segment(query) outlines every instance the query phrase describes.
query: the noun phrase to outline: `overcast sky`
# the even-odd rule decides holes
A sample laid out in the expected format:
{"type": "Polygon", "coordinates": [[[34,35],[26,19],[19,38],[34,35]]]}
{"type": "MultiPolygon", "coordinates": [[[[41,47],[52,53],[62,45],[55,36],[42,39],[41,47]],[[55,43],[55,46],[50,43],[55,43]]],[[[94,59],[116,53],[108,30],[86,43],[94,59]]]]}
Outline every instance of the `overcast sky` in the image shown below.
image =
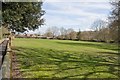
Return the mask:
{"type": "Polygon", "coordinates": [[[83,31],[90,30],[91,25],[95,20],[99,19],[106,20],[108,16],[109,15],[111,10],[111,6],[109,2],[109,0],[44,0],[44,2],[42,7],[45,11],[47,13],[43,16],[45,20],[45,25],[43,26],[39,29],[34,32],[36,33],[40,32],[42,33],[49,27],[55,26],[59,27],[63,27],[67,29],[69,28],[73,28],[76,32],[77,31],[80,29],[83,31]]]}

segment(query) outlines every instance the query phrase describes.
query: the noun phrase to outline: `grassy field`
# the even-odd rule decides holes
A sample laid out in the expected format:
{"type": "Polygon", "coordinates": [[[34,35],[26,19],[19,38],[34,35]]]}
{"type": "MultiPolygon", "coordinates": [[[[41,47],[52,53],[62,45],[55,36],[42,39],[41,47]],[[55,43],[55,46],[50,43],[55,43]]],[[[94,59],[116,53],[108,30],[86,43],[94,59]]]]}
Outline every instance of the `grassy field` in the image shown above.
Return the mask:
{"type": "Polygon", "coordinates": [[[56,40],[38,39],[15,39],[13,42],[14,49],[13,47],[13,49],[15,53],[17,56],[18,62],[20,65],[20,70],[22,73],[22,77],[27,78],[61,78],[65,79],[70,78],[111,78],[118,78],[118,56],[117,49],[118,49],[117,45],[113,44],[104,43],[90,42],[79,41],[61,40],[56,40]]]}

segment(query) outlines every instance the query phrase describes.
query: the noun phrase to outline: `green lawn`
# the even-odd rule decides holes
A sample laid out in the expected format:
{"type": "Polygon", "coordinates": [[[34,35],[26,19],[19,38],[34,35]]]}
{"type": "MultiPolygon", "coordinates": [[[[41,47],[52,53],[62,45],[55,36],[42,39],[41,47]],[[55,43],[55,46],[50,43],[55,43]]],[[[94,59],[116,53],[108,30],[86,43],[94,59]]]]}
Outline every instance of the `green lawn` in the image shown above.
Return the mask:
{"type": "Polygon", "coordinates": [[[56,40],[38,39],[16,39],[13,41],[13,45],[15,46],[14,50],[16,55],[17,55],[18,62],[20,65],[20,70],[22,73],[22,77],[27,78],[61,78],[65,79],[70,78],[118,78],[118,56],[117,49],[118,49],[117,45],[113,44],[104,43],[90,42],[79,41],[61,40],[56,40]]]}

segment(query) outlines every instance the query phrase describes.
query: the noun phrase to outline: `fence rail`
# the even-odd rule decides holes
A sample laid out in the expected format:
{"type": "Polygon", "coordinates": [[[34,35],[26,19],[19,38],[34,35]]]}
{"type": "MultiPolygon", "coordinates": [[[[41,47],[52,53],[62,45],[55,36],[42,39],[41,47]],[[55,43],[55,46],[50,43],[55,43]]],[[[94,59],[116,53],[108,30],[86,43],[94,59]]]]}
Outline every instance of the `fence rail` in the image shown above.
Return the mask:
{"type": "Polygon", "coordinates": [[[6,66],[7,68],[7,64],[5,67],[4,64],[5,63],[7,62],[5,61],[10,62],[6,60],[6,56],[8,44],[9,40],[7,39],[3,40],[0,44],[0,79],[4,78],[3,77],[3,72],[6,72],[4,70],[6,66]]]}

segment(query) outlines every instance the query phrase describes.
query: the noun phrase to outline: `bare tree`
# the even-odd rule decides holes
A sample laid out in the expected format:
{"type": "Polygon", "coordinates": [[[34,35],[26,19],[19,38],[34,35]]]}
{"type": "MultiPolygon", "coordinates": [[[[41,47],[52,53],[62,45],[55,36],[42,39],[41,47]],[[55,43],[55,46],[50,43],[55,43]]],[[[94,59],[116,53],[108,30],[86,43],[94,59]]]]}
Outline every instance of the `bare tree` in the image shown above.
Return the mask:
{"type": "Polygon", "coordinates": [[[94,21],[91,27],[91,29],[93,29],[95,31],[99,31],[104,28],[105,28],[105,26],[106,22],[102,20],[98,19],[99,20],[94,21]]]}
{"type": "Polygon", "coordinates": [[[63,39],[65,38],[66,33],[66,29],[62,27],[60,29],[60,38],[63,39]]]}
{"type": "Polygon", "coordinates": [[[56,37],[59,35],[59,28],[55,26],[53,26],[52,28],[51,26],[51,31],[54,39],[56,37]]]}
{"type": "Polygon", "coordinates": [[[71,39],[69,40],[76,39],[76,32],[71,28],[70,28],[66,30],[66,39],[71,39]]]}
{"type": "Polygon", "coordinates": [[[110,17],[109,18],[110,22],[109,29],[110,27],[110,32],[112,40],[116,41],[114,42],[119,42],[120,40],[120,34],[119,36],[120,32],[120,1],[118,0],[113,0],[111,3],[113,7],[112,10],[112,12],[110,13],[112,13],[110,17]]]}
{"type": "Polygon", "coordinates": [[[53,36],[50,26],[46,31],[44,35],[47,37],[53,37],[53,36]]]}
{"type": "Polygon", "coordinates": [[[94,21],[91,27],[94,31],[95,32],[94,39],[98,41],[101,41],[105,39],[103,39],[104,37],[103,36],[105,35],[103,31],[104,28],[106,28],[106,22],[102,20],[98,19],[99,20],[94,21]]]}
{"type": "Polygon", "coordinates": [[[48,37],[50,37],[54,38],[58,36],[59,34],[59,28],[57,27],[49,27],[46,31],[45,35],[48,37]]]}

